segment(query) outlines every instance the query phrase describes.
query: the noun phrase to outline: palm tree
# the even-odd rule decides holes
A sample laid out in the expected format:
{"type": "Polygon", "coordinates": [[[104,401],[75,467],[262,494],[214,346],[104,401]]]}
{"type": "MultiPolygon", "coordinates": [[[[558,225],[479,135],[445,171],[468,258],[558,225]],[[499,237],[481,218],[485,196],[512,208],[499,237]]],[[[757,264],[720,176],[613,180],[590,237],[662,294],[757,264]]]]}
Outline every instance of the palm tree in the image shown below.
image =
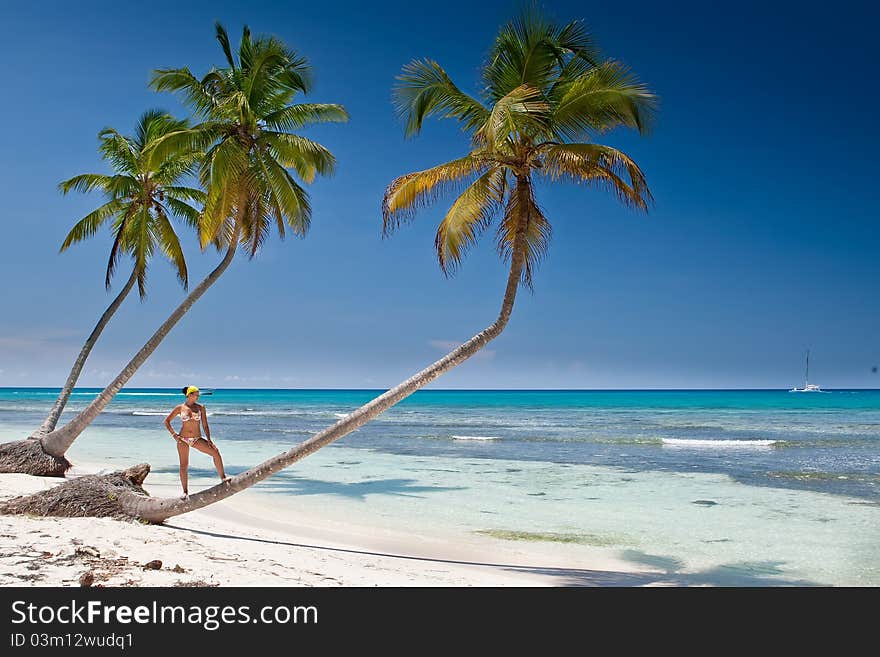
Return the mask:
{"type": "Polygon", "coordinates": [[[200,80],[186,68],[157,70],[150,84],[158,91],[177,92],[203,122],[166,140],[168,147],[176,148],[183,144],[198,144],[208,149],[200,177],[208,192],[202,219],[202,245],[237,226],[252,258],[268,235],[270,226],[274,223],[281,237],[285,236],[285,223],[297,236],[304,236],[309,228],[311,210],[306,192],[286,169],[291,168],[305,183],[311,183],[317,174],[330,175],[335,165],[335,158],[325,147],[292,131],[313,123],[348,121],[345,108],[337,104],[291,103],[296,93],[308,93],[311,88],[311,70],[305,59],[289,49],[277,38],[269,36],[252,38],[248,26],[244,27],[238,51],[238,60],[233,56],[226,30],[217,22],[216,33],[229,67],[211,70],[200,80]]]}
{"type": "Polygon", "coordinates": [[[151,110],[140,116],[134,136],[124,136],[110,127],[99,133],[101,155],[114,169],[114,175],[82,174],[60,183],[59,187],[64,195],[73,190],[84,192],[99,190],[106,196],[107,202],[84,217],[70,230],[60,249],[61,253],[74,244],[94,236],[101,226],[111,221],[114,239],[105,275],[105,287],[109,290],[114,273],[123,254],[130,254],[133,260],[132,272],[123,288],[103,314],[84,344],[57,399],[45,420],[31,438],[39,438],[54,429],[91,350],[104,328],[137,281],[140,299],[146,298],[146,278],[148,261],[158,249],[170,260],[184,289],[188,286],[187,267],[181,246],[168,215],[176,215],[193,227],[197,227],[199,213],[190,203],[204,203],[204,195],[201,190],[181,185],[181,179],[193,172],[200,155],[198,151],[181,152],[173,151],[160,159],[150,147],[157,139],[187,128],[187,120],[177,120],[160,110],[151,110]]]}
{"type": "Polygon", "coordinates": [[[217,37],[230,66],[212,70],[199,81],[187,68],[157,70],[151,83],[156,90],[178,91],[203,121],[192,128],[169,133],[151,146],[155,155],[206,148],[200,172],[201,183],[206,187],[205,205],[197,220],[202,247],[212,244],[226,251],[222,261],[184,300],[108,386],[70,422],[41,438],[44,452],[61,458],[81,432],[96,418],[190,308],[229,266],[240,243],[252,258],[264,242],[273,222],[283,239],[286,225],[298,236],[306,235],[312,214],[307,194],[287,170],[289,166],[308,184],[319,174],[331,174],[336,160],[326,147],[290,131],[314,122],[347,120],[348,116],[343,106],[327,104],[291,104],[295,94],[309,92],[311,69],[307,61],[272,36],[253,39],[245,26],[236,62],[232,56],[226,31],[217,23],[217,37]]]}
{"type": "MultiPolygon", "coordinates": [[[[627,205],[645,211],[652,199],[641,171],[632,159],[614,148],[593,143],[590,138],[619,126],[645,131],[655,104],[655,96],[620,63],[601,59],[580,21],[559,27],[530,9],[502,29],[483,68],[484,101],[461,92],[437,63],[429,60],[414,61],[404,68],[395,91],[397,107],[406,122],[406,135],[417,134],[425,118],[433,115],[458,119],[471,135],[471,149],[465,157],[397,178],[387,188],[383,202],[384,230],[387,235],[418,206],[429,203],[437,192],[454,185],[467,183],[441,222],[434,240],[440,265],[447,274],[452,272],[479,234],[498,215],[497,244],[501,255],[509,261],[509,271],[499,314],[493,323],[439,360],[302,443],[223,483],[183,499],[156,499],[128,489],[119,494],[119,512],[155,522],[214,503],[248,487],[351,432],[476,353],[506,328],[520,282],[531,287],[536,264],[547,247],[551,224],[536,203],[533,180],[537,177],[552,182],[562,179],[605,186],[627,205]]],[[[134,484],[142,482],[149,466],[132,468],[134,484]]]]}
{"type": "Polygon", "coordinates": [[[122,255],[129,254],[133,261],[132,271],[126,283],[104,312],[85,342],[58,397],[40,427],[25,441],[15,441],[0,445],[0,472],[24,472],[49,476],[61,474],[70,466],[62,454],[53,455],[46,453],[42,440],[54,429],[94,345],[106,326],[136,282],[142,301],[146,296],[146,278],[148,262],[158,249],[170,260],[182,285],[186,288],[188,281],[186,264],[180,244],[169,217],[174,215],[196,226],[199,212],[189,203],[203,203],[204,195],[202,191],[181,185],[182,179],[194,172],[201,153],[191,150],[169,151],[160,156],[152,147],[159,139],[188,128],[187,120],[178,120],[161,110],[150,110],[139,117],[134,136],[124,136],[110,127],[99,133],[99,151],[115,172],[111,175],[91,173],[78,175],[59,184],[62,193],[102,191],[107,199],[104,204],[84,217],[70,230],[60,249],[61,253],[72,245],[95,235],[102,225],[110,223],[114,238],[105,274],[105,285],[108,290],[122,255]]]}

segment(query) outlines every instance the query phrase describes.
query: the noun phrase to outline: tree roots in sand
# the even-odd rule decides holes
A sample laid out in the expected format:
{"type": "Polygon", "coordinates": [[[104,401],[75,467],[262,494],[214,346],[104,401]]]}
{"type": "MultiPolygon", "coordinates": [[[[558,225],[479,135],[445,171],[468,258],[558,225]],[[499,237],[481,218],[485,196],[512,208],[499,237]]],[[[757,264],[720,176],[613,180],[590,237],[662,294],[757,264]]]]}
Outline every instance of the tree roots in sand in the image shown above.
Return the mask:
{"type": "Polygon", "coordinates": [[[0,444],[0,473],[14,473],[29,474],[37,476],[62,477],[71,466],[70,462],[66,458],[53,456],[44,451],[39,440],[27,439],[0,444]]]}
{"type": "Polygon", "coordinates": [[[147,495],[141,486],[150,470],[149,464],[142,463],[124,470],[105,475],[87,475],[74,478],[47,490],[30,495],[17,497],[0,503],[0,513],[11,514],[26,514],[42,516],[131,518],[119,501],[121,494],[128,492],[147,495]]]}

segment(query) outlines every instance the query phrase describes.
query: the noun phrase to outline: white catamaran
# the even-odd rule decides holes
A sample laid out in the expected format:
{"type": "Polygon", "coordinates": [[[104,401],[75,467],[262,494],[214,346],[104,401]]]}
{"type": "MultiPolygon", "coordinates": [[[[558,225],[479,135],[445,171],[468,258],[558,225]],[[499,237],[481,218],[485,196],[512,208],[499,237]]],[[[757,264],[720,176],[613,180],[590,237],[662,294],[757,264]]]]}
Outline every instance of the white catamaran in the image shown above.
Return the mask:
{"type": "Polygon", "coordinates": [[[807,350],[806,355],[806,361],[805,380],[803,388],[794,388],[789,391],[791,392],[823,392],[818,385],[808,383],[809,371],[809,357],[811,351],[807,350]]]}

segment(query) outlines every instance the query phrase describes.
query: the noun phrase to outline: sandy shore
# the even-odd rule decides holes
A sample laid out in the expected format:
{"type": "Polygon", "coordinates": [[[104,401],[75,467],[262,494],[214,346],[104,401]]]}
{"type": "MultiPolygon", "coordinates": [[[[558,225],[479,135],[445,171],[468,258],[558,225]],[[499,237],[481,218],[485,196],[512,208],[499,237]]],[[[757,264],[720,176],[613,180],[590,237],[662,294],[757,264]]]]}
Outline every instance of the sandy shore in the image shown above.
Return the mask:
{"type": "MultiPolygon", "coordinates": [[[[534,586],[669,585],[661,572],[634,571],[633,565],[584,546],[508,541],[473,535],[415,535],[395,530],[337,521],[281,509],[267,497],[248,490],[213,506],[172,519],[160,526],[106,519],[0,516],[0,585],[79,586],[83,574],[97,586],[534,586]]],[[[24,494],[57,485],[58,480],[13,474],[0,474],[0,498],[24,494]]],[[[178,493],[172,486],[145,485],[151,495],[170,496],[178,493]]],[[[73,475],[98,471],[96,466],[80,466],[73,475]]]]}

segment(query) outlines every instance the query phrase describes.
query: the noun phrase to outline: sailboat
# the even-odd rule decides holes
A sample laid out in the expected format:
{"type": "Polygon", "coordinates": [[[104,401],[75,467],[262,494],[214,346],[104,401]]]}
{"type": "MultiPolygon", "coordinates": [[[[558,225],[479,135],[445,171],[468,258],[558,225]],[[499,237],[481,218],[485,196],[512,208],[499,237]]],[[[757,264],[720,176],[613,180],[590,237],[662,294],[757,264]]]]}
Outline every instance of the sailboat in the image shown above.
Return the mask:
{"type": "Polygon", "coordinates": [[[809,371],[809,357],[811,351],[807,350],[806,355],[806,361],[805,380],[803,388],[794,388],[789,391],[792,392],[825,392],[820,389],[818,385],[808,383],[809,371]]]}

